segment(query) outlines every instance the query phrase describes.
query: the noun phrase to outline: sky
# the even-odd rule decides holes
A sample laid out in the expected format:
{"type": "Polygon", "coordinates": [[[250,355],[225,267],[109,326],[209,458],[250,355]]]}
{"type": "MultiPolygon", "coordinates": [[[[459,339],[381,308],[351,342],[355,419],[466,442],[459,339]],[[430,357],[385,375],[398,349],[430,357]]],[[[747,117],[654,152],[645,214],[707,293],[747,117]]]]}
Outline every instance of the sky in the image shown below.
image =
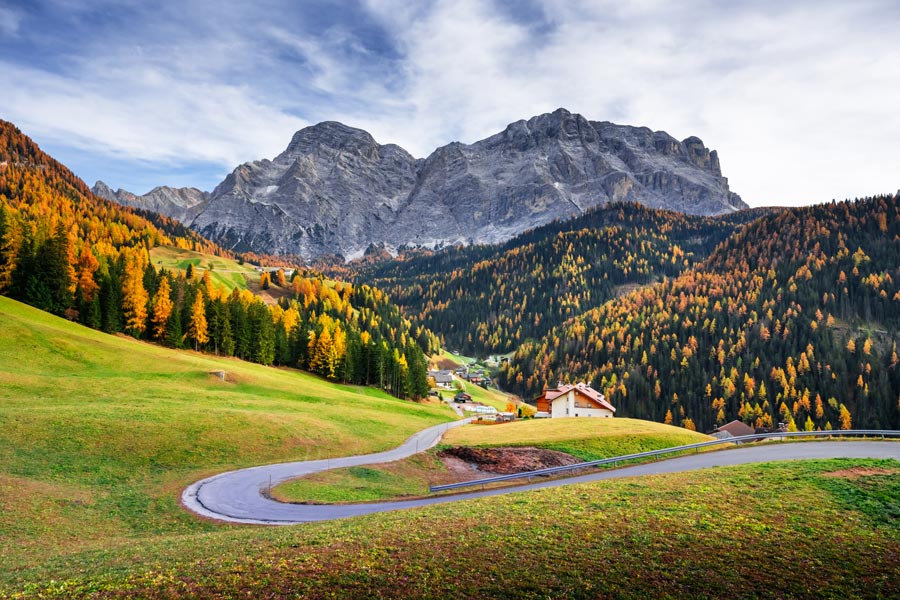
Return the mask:
{"type": "Polygon", "coordinates": [[[519,1],[459,0],[424,2],[393,0],[261,0],[242,2],[219,0],[0,0],[0,118],[11,121],[89,184],[100,178],[112,187],[143,194],[156,185],[189,186],[210,190],[241,162],[274,157],[285,148],[296,130],[329,119],[369,131],[379,143],[397,143],[419,158],[452,141],[473,142],[505,129],[506,124],[564,107],[589,119],[661,129],[679,139],[696,135],[717,152],[730,187],[752,206],[809,204],[900,190],[900,8],[899,0],[680,0],[523,0],[519,1]]]}

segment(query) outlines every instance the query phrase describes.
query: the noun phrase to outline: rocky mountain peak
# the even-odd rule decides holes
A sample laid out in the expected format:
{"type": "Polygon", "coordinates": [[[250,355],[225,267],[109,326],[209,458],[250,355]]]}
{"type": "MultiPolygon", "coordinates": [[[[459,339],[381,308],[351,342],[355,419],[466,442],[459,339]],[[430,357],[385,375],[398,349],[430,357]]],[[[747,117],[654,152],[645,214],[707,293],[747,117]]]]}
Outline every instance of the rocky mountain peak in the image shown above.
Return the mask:
{"type": "Polygon", "coordinates": [[[330,154],[337,152],[344,152],[362,155],[369,155],[380,146],[368,132],[333,121],[326,121],[300,130],[295,133],[285,151],[276,158],[276,162],[282,161],[286,159],[295,159],[300,156],[319,153],[330,154]]]}
{"type": "MultiPolygon", "coordinates": [[[[356,259],[374,244],[380,251],[395,252],[400,246],[433,248],[456,243],[491,243],[504,241],[529,228],[577,215],[592,207],[621,199],[694,214],[714,215],[746,207],[721,175],[718,155],[694,136],[679,141],[665,132],[605,122],[594,122],[562,108],[510,124],[501,132],[469,145],[454,141],[417,160],[397,145],[378,143],[368,132],[336,122],[324,122],[296,131],[285,151],[274,159],[255,161],[238,166],[211,194],[159,188],[137,200],[126,198],[121,190],[113,194],[123,203],[140,203],[176,217],[225,247],[269,253],[291,253],[311,258],[332,254],[356,259]]],[[[102,195],[112,192],[97,185],[102,195]]]]}

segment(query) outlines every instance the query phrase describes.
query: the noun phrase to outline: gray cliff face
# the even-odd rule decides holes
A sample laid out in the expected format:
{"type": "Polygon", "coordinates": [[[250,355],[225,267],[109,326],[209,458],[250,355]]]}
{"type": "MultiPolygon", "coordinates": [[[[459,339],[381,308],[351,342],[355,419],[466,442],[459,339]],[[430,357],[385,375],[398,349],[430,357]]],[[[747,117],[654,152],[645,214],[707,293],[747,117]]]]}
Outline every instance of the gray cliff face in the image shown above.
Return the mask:
{"type": "MultiPolygon", "coordinates": [[[[457,243],[490,243],[504,241],[525,230],[559,218],[567,218],[611,201],[632,200],[653,207],[705,215],[723,214],[746,207],[721,174],[718,156],[694,136],[679,142],[664,132],[595,121],[561,110],[510,124],[504,131],[468,146],[457,142],[440,147],[424,160],[418,160],[396,145],[379,145],[367,132],[329,121],[296,132],[287,149],[273,160],[261,160],[238,166],[205,200],[194,202],[199,196],[179,196],[183,203],[157,190],[169,190],[176,195],[183,191],[158,188],[140,199],[148,208],[152,197],[163,213],[172,215],[178,206],[185,214],[185,223],[228,248],[268,253],[294,253],[310,259],[327,253],[357,258],[373,243],[395,252],[401,245],[435,247],[457,243]]],[[[123,203],[135,202],[119,189],[112,198],[123,203]]]]}
{"type": "Polygon", "coordinates": [[[416,159],[396,145],[380,145],[366,132],[333,122],[326,122],[302,130],[295,134],[286,150],[272,161],[264,160],[241,165],[214,190],[209,203],[192,222],[191,226],[205,235],[236,249],[272,253],[293,253],[312,258],[325,254],[360,255],[372,241],[398,245],[405,242],[402,231],[393,231],[398,206],[407,199],[416,181],[416,159]]]}
{"type": "Polygon", "coordinates": [[[190,223],[209,200],[209,193],[193,188],[173,188],[165,186],[156,187],[145,195],[139,196],[122,189],[114,191],[102,181],[97,181],[91,189],[95,195],[123,205],[155,212],[171,217],[186,223],[190,223]]]}

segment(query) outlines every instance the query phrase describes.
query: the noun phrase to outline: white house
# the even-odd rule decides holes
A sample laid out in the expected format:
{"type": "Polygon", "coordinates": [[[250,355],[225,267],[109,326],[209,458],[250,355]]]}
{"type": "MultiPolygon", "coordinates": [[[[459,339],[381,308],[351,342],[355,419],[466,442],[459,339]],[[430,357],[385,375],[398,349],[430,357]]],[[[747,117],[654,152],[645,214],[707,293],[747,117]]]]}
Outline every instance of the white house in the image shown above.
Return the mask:
{"type": "Polygon", "coordinates": [[[577,384],[560,384],[554,389],[548,389],[536,399],[538,413],[545,413],[554,418],[563,417],[613,417],[616,410],[605,398],[603,394],[582,382],[577,384]]]}

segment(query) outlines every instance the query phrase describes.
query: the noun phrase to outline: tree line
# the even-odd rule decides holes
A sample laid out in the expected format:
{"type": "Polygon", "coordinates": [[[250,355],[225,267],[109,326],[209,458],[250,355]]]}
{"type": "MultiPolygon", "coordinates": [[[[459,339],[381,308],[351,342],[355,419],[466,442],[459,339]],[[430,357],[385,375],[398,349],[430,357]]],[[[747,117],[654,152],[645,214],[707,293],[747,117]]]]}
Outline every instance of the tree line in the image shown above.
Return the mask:
{"type": "Polygon", "coordinates": [[[501,384],[528,397],[557,381],[585,379],[604,392],[623,415],[692,426],[706,430],[735,418],[764,429],[782,422],[790,429],[900,428],[900,369],[897,348],[900,326],[900,197],[880,197],[785,210],[764,216],[724,242],[707,260],[678,277],[633,292],[589,311],[552,330],[545,338],[525,342],[501,373],[501,384]]]}
{"type": "Polygon", "coordinates": [[[395,261],[357,263],[357,280],[384,289],[405,312],[442,337],[447,345],[464,353],[482,355],[510,352],[529,340],[538,340],[567,320],[599,306],[629,289],[679,275],[707,257],[715,247],[743,224],[762,214],[757,209],[714,219],[652,209],[633,203],[615,203],[593,209],[573,220],[555,222],[527,232],[502,245],[446,249],[430,255],[404,256],[395,261]]]}
{"type": "Polygon", "coordinates": [[[217,247],[164,216],[144,215],[94,196],[78,178],[47,155],[10,124],[0,120],[0,293],[108,333],[121,332],[176,348],[185,347],[269,365],[285,365],[309,370],[332,380],[377,386],[397,396],[417,398],[427,393],[425,353],[437,350],[440,341],[426,328],[413,326],[383,294],[374,288],[329,281],[316,273],[295,271],[289,278],[282,270],[262,276],[264,281],[272,276],[285,292],[278,304],[269,306],[246,289],[229,292],[212,285],[208,270],[201,276],[158,269],[151,264],[149,249],[159,244],[222,254],[217,247]]]}

